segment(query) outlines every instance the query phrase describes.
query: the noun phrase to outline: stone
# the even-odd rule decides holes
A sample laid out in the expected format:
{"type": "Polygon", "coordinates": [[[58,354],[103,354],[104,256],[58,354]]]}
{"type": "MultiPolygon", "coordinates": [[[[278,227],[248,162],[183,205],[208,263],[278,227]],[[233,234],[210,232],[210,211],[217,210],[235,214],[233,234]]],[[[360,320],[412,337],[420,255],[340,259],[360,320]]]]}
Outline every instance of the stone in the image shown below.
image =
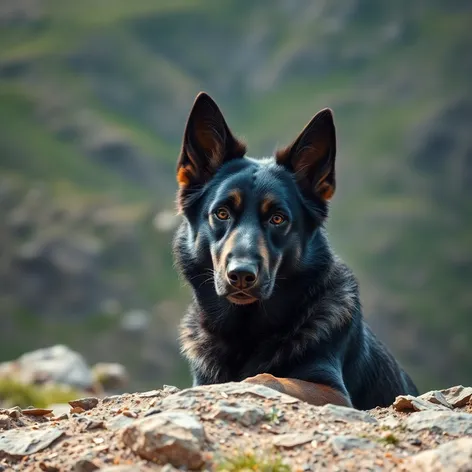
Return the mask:
{"type": "Polygon", "coordinates": [[[53,409],[33,408],[22,409],[22,414],[29,416],[51,416],[53,413],[53,409]]]}
{"type": "Polygon", "coordinates": [[[93,388],[93,378],[92,373],[83,356],[63,345],[55,345],[55,346],[39,349],[22,355],[15,361],[3,364],[3,369],[11,370],[10,374],[14,376],[17,380],[25,383],[32,384],[39,382],[49,382],[71,386],[75,388],[84,390],[93,388]]]}
{"type": "Polygon", "coordinates": [[[7,430],[11,428],[12,423],[11,419],[8,415],[4,414],[0,414],[0,430],[7,430]]]}
{"type": "Polygon", "coordinates": [[[397,418],[392,415],[388,415],[380,420],[380,424],[384,427],[391,429],[394,429],[400,426],[400,422],[397,418]]]}
{"type": "Polygon", "coordinates": [[[410,472],[472,472],[472,438],[460,438],[441,445],[435,449],[421,452],[409,459],[405,464],[406,470],[410,472]]]}
{"type": "Polygon", "coordinates": [[[227,382],[229,383],[215,384],[195,387],[183,390],[178,394],[195,396],[208,394],[209,393],[217,393],[228,398],[225,396],[244,395],[251,395],[266,399],[276,399],[281,401],[285,401],[289,403],[293,402],[292,397],[265,386],[259,384],[255,384],[243,382],[227,382]]]}
{"type": "Polygon", "coordinates": [[[393,404],[393,408],[398,411],[406,411],[411,410],[415,411],[434,410],[450,410],[450,407],[445,406],[442,404],[437,403],[433,403],[421,398],[410,395],[398,395],[393,404]]]}
{"type": "Polygon", "coordinates": [[[162,464],[169,463],[177,467],[184,466],[194,470],[201,467],[204,461],[202,451],[205,439],[205,430],[195,415],[177,411],[166,411],[149,417],[134,421],[122,431],[122,439],[125,445],[142,458],[162,464]]]}
{"type": "Polygon", "coordinates": [[[405,426],[412,431],[418,431],[426,429],[433,429],[453,435],[461,435],[472,434],[472,414],[448,411],[421,411],[410,414],[405,422],[405,426]]]}
{"type": "Polygon", "coordinates": [[[92,373],[95,380],[99,382],[105,391],[109,392],[111,391],[115,391],[124,387],[129,383],[129,374],[126,368],[122,364],[116,363],[108,363],[102,362],[95,364],[92,368],[92,373]]]}
{"type": "Polygon", "coordinates": [[[163,393],[169,394],[173,394],[177,393],[181,391],[178,387],[163,384],[163,393]]]}
{"type": "Polygon", "coordinates": [[[60,472],[60,469],[56,466],[52,464],[47,463],[43,461],[39,463],[39,468],[44,472],[60,472]]]}
{"type": "Polygon", "coordinates": [[[99,402],[98,398],[92,397],[84,397],[86,398],[82,398],[68,402],[71,407],[79,407],[83,409],[84,411],[93,409],[97,406],[99,402]]]}
{"type": "Polygon", "coordinates": [[[123,415],[119,415],[107,421],[106,421],[105,425],[107,429],[112,430],[118,430],[131,424],[136,420],[133,419],[123,415]]]}
{"type": "Polygon", "coordinates": [[[138,394],[138,397],[143,398],[149,398],[160,397],[162,394],[161,390],[153,390],[144,392],[138,394]]]}
{"type": "Polygon", "coordinates": [[[237,403],[231,403],[223,401],[217,404],[214,408],[214,412],[210,417],[226,420],[236,421],[245,426],[249,426],[257,424],[265,415],[264,410],[258,406],[243,402],[237,403]]]}
{"type": "Polygon", "coordinates": [[[337,420],[345,422],[355,422],[357,421],[375,424],[377,420],[367,412],[348,407],[330,404],[325,404],[320,410],[321,413],[325,415],[326,414],[332,416],[337,420]]]}
{"type": "Polygon", "coordinates": [[[91,460],[87,459],[79,459],[75,464],[72,470],[72,472],[93,472],[99,469],[99,467],[96,463],[91,460]]]}
{"type": "Polygon", "coordinates": [[[454,408],[453,407],[447,400],[443,393],[439,391],[429,391],[419,396],[420,399],[427,401],[431,403],[438,404],[442,405],[450,409],[454,408]]]}
{"type": "Polygon", "coordinates": [[[56,440],[61,437],[64,433],[63,431],[57,428],[49,428],[45,429],[31,430],[14,429],[0,433],[0,452],[12,455],[24,456],[36,453],[46,448],[56,440]]]}
{"type": "MultiPolygon", "coordinates": [[[[109,466],[100,468],[100,472],[144,472],[151,471],[151,469],[134,465],[112,465],[114,466],[109,466]]],[[[163,472],[165,468],[161,468],[159,472],[163,472]]],[[[172,468],[171,470],[178,470],[176,469],[172,468]]]]}
{"type": "Polygon", "coordinates": [[[447,400],[453,407],[457,408],[465,406],[472,400],[472,387],[464,387],[461,385],[453,387],[441,391],[447,400]]]}
{"type": "Polygon", "coordinates": [[[291,448],[311,442],[313,439],[313,433],[286,433],[288,434],[283,434],[276,437],[274,439],[272,442],[274,446],[286,448],[291,448]]]}
{"type": "Polygon", "coordinates": [[[173,394],[168,396],[162,400],[161,405],[162,409],[169,409],[167,410],[173,409],[177,410],[178,409],[182,409],[187,410],[193,407],[197,402],[196,398],[192,396],[188,395],[181,395],[179,393],[173,394]]]}
{"type": "Polygon", "coordinates": [[[88,419],[83,429],[84,431],[86,430],[101,429],[105,428],[105,424],[104,421],[100,420],[88,419]]]}
{"type": "Polygon", "coordinates": [[[330,439],[329,443],[330,443],[334,451],[338,454],[340,454],[344,451],[355,449],[365,449],[363,450],[372,449],[378,447],[376,443],[368,439],[349,435],[339,435],[341,436],[336,436],[330,439]]]}

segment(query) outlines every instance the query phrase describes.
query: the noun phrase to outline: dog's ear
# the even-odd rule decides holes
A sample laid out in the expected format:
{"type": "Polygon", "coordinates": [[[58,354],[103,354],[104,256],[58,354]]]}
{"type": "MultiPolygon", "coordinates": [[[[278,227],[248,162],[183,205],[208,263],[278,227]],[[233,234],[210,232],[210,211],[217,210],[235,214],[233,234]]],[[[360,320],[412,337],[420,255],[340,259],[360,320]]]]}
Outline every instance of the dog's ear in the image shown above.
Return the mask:
{"type": "Polygon", "coordinates": [[[331,109],[326,108],[317,113],[291,145],[284,149],[277,151],[276,156],[277,163],[282,165],[295,174],[296,179],[304,194],[308,196],[315,195],[325,201],[330,200],[335,190],[335,165],[336,145],[335,128],[331,109]]]}
{"type": "Polygon", "coordinates": [[[205,184],[214,174],[222,164],[232,159],[243,157],[246,151],[245,145],[233,136],[221,112],[215,102],[205,92],[200,92],[197,96],[190,113],[185,129],[181,151],[177,166],[177,180],[181,189],[187,189],[205,184]]]}

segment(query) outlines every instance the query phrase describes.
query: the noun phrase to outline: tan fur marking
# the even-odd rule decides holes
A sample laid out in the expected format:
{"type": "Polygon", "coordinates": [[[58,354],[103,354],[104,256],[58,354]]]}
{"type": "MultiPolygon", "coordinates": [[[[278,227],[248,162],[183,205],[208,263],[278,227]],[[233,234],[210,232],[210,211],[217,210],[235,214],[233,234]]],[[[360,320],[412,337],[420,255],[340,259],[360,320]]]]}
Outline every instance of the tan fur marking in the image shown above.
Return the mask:
{"type": "Polygon", "coordinates": [[[337,390],[322,384],[318,384],[297,379],[283,378],[277,378],[270,374],[264,373],[243,380],[249,383],[260,384],[289,395],[316,406],[321,406],[330,403],[332,404],[351,407],[352,405],[349,399],[342,393],[337,390]]]}
{"type": "Polygon", "coordinates": [[[230,235],[227,240],[224,244],[218,263],[218,265],[222,265],[225,264],[228,255],[231,251],[233,249],[237,234],[237,232],[233,231],[230,235]]]}
{"type": "Polygon", "coordinates": [[[260,235],[258,241],[258,251],[260,255],[262,258],[264,266],[268,271],[269,269],[269,254],[267,246],[265,241],[262,235],[260,235]]]}
{"type": "Polygon", "coordinates": [[[334,194],[335,191],[334,186],[331,185],[326,182],[322,182],[317,186],[316,191],[324,200],[330,200],[334,194]]]}
{"type": "Polygon", "coordinates": [[[261,207],[261,209],[262,213],[267,214],[270,209],[271,205],[274,203],[275,199],[275,197],[274,196],[269,194],[270,195],[266,195],[262,202],[261,207]]]}
{"type": "Polygon", "coordinates": [[[242,194],[240,190],[238,189],[234,189],[236,190],[232,190],[229,194],[229,198],[232,199],[233,202],[237,210],[238,210],[241,208],[242,204],[242,194]]]}
{"type": "Polygon", "coordinates": [[[184,166],[182,168],[181,166],[177,173],[177,181],[180,187],[186,187],[190,184],[191,178],[191,172],[189,168],[184,166]]]}

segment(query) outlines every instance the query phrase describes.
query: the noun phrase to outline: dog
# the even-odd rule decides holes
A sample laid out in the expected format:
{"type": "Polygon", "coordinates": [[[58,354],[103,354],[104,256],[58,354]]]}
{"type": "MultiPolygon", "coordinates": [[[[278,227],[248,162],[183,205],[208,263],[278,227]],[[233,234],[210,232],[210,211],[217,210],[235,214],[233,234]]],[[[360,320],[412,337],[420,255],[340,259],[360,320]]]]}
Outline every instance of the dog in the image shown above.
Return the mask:
{"type": "Polygon", "coordinates": [[[391,405],[398,394],[419,394],[411,379],[381,342],[377,339],[363,319],[357,280],[350,269],[336,256],[330,246],[325,228],[328,206],[336,187],[335,171],[336,135],[332,111],[327,108],[318,112],[289,146],[276,152],[274,157],[258,159],[246,157],[246,145],[233,135],[216,103],[202,91],[196,98],[187,121],[177,165],[177,206],[183,218],[174,238],[173,249],[176,267],[192,288],[193,300],[181,322],[179,335],[181,351],[190,364],[194,386],[237,381],[261,384],[315,405],[333,404],[363,409],[391,405]]]}

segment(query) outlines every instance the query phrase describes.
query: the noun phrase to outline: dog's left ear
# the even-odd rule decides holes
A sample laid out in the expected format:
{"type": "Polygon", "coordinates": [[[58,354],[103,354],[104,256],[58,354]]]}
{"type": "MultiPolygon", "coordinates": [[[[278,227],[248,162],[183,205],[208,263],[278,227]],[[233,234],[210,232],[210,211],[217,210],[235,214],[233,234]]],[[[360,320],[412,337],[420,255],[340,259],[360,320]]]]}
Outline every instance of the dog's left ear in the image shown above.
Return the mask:
{"type": "Polygon", "coordinates": [[[331,109],[326,108],[316,114],[292,144],[285,149],[277,151],[276,156],[277,163],[282,165],[295,174],[298,184],[305,195],[318,197],[325,201],[330,200],[335,190],[335,165],[336,145],[335,128],[331,109]]]}
{"type": "Polygon", "coordinates": [[[182,147],[177,166],[177,180],[181,189],[188,189],[205,184],[214,174],[222,164],[232,159],[243,157],[246,151],[245,145],[235,138],[231,132],[220,110],[214,101],[206,93],[202,92],[197,95],[187,122],[184,134],[182,147]]]}

